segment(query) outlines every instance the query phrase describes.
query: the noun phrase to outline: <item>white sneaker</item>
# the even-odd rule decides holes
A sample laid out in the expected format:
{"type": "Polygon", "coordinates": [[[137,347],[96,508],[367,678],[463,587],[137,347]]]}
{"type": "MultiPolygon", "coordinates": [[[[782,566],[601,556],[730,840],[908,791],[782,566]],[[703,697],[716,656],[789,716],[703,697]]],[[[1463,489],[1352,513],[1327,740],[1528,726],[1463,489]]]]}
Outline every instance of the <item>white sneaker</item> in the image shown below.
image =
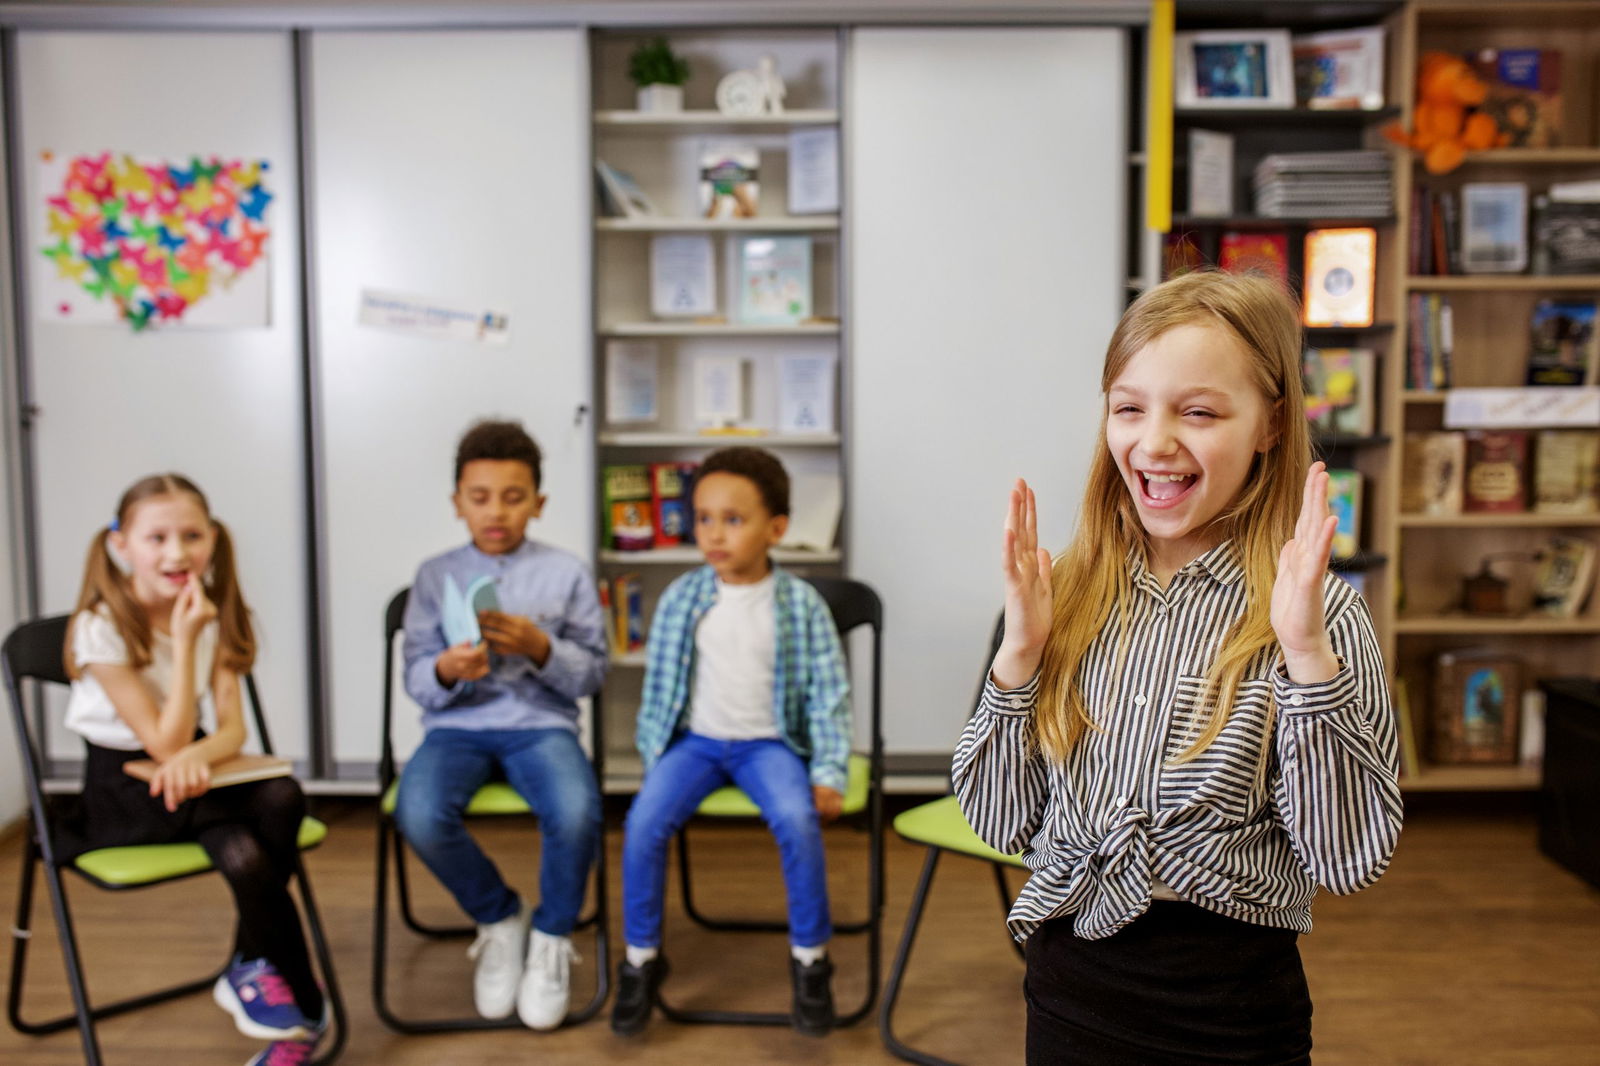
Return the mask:
{"type": "Polygon", "coordinates": [[[477,1011],[483,1018],[500,1019],[510,1016],[516,1001],[518,983],[522,975],[523,946],[528,927],[528,910],[520,905],[517,913],[498,922],[478,925],[477,937],[468,951],[469,958],[476,960],[474,984],[474,1000],[477,1011]]]}
{"type": "Polygon", "coordinates": [[[530,933],[526,963],[517,997],[517,1012],[522,1023],[534,1030],[551,1030],[560,1025],[567,1013],[570,999],[570,965],[579,957],[568,937],[550,935],[533,928],[530,933]]]}

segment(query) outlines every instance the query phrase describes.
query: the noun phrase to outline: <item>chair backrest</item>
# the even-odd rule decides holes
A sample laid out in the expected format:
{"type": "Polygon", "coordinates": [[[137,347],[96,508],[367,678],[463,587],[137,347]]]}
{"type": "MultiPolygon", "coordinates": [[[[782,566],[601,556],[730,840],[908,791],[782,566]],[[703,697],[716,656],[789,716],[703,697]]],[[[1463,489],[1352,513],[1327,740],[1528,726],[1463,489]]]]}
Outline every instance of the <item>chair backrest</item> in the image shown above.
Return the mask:
{"type": "Polygon", "coordinates": [[[815,587],[829,607],[842,641],[848,641],[849,634],[860,626],[870,626],[872,638],[872,672],[868,706],[871,724],[871,736],[875,757],[881,754],[882,745],[881,728],[881,653],[883,618],[882,600],[868,584],[855,579],[832,577],[808,577],[807,581],[815,587]]]}

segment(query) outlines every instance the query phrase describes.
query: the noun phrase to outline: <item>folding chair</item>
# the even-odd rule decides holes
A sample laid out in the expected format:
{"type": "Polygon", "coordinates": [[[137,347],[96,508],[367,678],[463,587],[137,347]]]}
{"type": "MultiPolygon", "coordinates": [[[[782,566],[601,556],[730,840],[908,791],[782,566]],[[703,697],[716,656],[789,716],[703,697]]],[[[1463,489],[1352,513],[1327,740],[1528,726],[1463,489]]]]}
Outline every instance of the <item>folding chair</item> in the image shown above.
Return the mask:
{"type": "MultiPolygon", "coordinates": [[[[991,863],[999,895],[1002,917],[1008,913],[1014,897],[1004,874],[1007,868],[1024,868],[1019,856],[1002,854],[983,842],[967,823],[954,794],[903,811],[893,820],[893,828],[902,838],[928,847],[925,860],[886,984],[879,1015],[879,1035],[886,1048],[899,1059],[929,1066],[957,1066],[952,1062],[910,1047],[898,1039],[893,1032],[893,1014],[940,856],[945,851],[991,863]]],[[[1003,634],[1003,616],[995,630],[974,702],[974,709],[1003,634]]],[[[1024,954],[1020,945],[1010,941],[1019,958],[1024,954]]]]}
{"type": "MultiPolygon", "coordinates": [[[[396,635],[402,631],[409,590],[404,588],[393,597],[386,608],[384,635],[385,647],[379,780],[381,799],[378,827],[372,988],[375,1010],[384,1023],[394,1030],[410,1034],[522,1028],[515,1014],[503,1020],[472,1017],[417,1019],[400,1016],[388,1002],[386,963],[388,955],[388,862],[392,845],[398,911],[405,925],[420,936],[434,939],[470,937],[476,933],[475,924],[433,925],[415,916],[410,895],[404,840],[395,817],[399,780],[392,744],[393,684],[396,635]]],[[[586,1005],[567,1014],[561,1027],[583,1022],[598,1013],[609,993],[607,861],[603,832],[595,863],[595,904],[590,914],[579,919],[577,929],[594,928],[597,968],[595,993],[586,1005]]],[[[465,812],[469,817],[532,815],[530,807],[506,781],[491,781],[476,791],[465,812]]],[[[591,718],[591,752],[597,787],[603,783],[603,717],[597,694],[591,718]]]]}
{"type": "MultiPolygon", "coordinates": [[[[17,1031],[38,1036],[77,1026],[87,1064],[97,1066],[104,1062],[95,1029],[96,1021],[211,988],[227,964],[206,976],[153,992],[98,1006],[90,1004],[62,871],[69,870],[103,890],[122,891],[172,882],[211,871],[214,867],[198,842],[100,848],[69,859],[58,858],[49,805],[42,789],[44,759],[43,740],[30,726],[20,690],[23,679],[69,685],[63,658],[69,616],[62,615],[25,623],[14,629],[0,646],[0,655],[30,803],[30,835],[24,850],[16,921],[12,931],[11,967],[7,1007],[9,1022],[17,1031]],[[30,1022],[21,1017],[27,951],[31,940],[32,901],[36,866],[44,870],[75,1012],[46,1021],[30,1022]]],[[[296,861],[295,878],[332,1019],[333,1041],[314,1061],[317,1066],[335,1061],[346,1041],[346,1018],[331,956],[304,864],[296,861]]],[[[263,752],[273,751],[254,677],[246,674],[244,684],[263,752]]],[[[300,827],[299,844],[303,851],[317,846],[328,834],[325,824],[307,816],[300,827]]]]}
{"type": "MultiPolygon", "coordinates": [[[[863,815],[868,836],[868,867],[866,913],[860,920],[834,923],[834,933],[867,936],[866,991],[860,1005],[838,1015],[836,1026],[852,1025],[869,1015],[878,995],[881,967],[881,927],[884,898],[883,847],[883,745],[881,715],[881,656],[883,613],[881,600],[870,586],[852,579],[817,577],[808,579],[827,603],[846,647],[851,633],[863,625],[871,632],[870,751],[850,755],[842,818],[861,822],[863,815]]],[[[786,920],[707,917],[694,904],[688,826],[678,836],[680,886],[685,910],[700,926],[717,931],[780,933],[788,931],[786,920]]],[[[788,1026],[791,1022],[791,1013],[692,1009],[674,1006],[665,1001],[658,987],[655,1002],[667,1018],[684,1023],[788,1026]]],[[[757,818],[761,812],[739,788],[729,785],[712,792],[697,808],[697,815],[716,818],[757,818]]]]}

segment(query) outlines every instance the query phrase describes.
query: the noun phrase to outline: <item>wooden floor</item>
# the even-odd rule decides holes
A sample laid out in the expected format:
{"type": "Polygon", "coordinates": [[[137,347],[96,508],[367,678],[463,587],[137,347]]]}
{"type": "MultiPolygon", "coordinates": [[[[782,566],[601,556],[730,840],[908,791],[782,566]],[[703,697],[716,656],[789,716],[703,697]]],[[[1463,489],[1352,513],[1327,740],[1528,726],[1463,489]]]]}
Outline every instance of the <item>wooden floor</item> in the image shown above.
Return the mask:
{"type": "MultiPolygon", "coordinates": [[[[1600,893],[1539,855],[1527,811],[1463,813],[1434,796],[1426,809],[1414,803],[1394,866],[1378,887],[1352,898],[1321,897],[1315,908],[1316,932],[1301,941],[1315,1003],[1317,1066],[1522,1066],[1600,1063],[1600,893]]],[[[332,938],[352,1025],[343,1063],[391,1066],[518,1063],[867,1064],[891,1062],[870,1022],[817,1041],[780,1029],[679,1026],[657,1018],[643,1036],[629,1041],[611,1035],[604,1017],[552,1035],[522,1031],[418,1037],[396,1036],[378,1022],[370,1001],[373,822],[369,807],[348,802],[320,807],[334,834],[309,862],[332,938]]],[[[923,1048],[970,1064],[1022,1061],[1021,965],[1005,942],[988,869],[968,860],[945,858],[897,1019],[900,1035],[923,1048]]],[[[114,896],[72,881],[70,890],[91,966],[91,994],[109,998],[215,966],[226,943],[232,910],[219,878],[114,896]]],[[[782,938],[705,933],[684,920],[671,894],[667,949],[675,969],[667,991],[680,1002],[782,1010],[788,993],[782,938]]],[[[238,1035],[206,996],[197,996],[101,1024],[101,1040],[109,1063],[186,1066],[244,1063],[258,1047],[238,1035]]],[[[696,836],[702,903],[736,909],[782,906],[771,843],[758,828],[730,827],[704,830],[696,836]]],[[[419,1011],[470,1011],[470,966],[461,941],[423,943],[396,931],[394,977],[405,989],[400,1002],[419,1011]]],[[[30,1015],[66,1006],[65,984],[47,912],[37,914],[30,1015]]],[[[897,938],[923,854],[890,836],[885,969],[897,938]]],[[[74,1033],[31,1039],[2,1028],[0,1062],[48,1065],[82,1061],[74,1033]]],[[[858,913],[862,868],[853,833],[830,837],[836,918],[858,913]]],[[[520,886],[533,884],[526,827],[501,822],[483,829],[490,848],[520,886]]],[[[840,939],[835,945],[840,1002],[859,996],[862,953],[854,938],[840,939]]],[[[0,906],[15,907],[19,843],[0,845],[0,906]]],[[[425,913],[447,919],[448,902],[426,877],[418,878],[425,913]]],[[[593,987],[593,947],[584,937],[574,984],[580,994],[593,987]]],[[[608,835],[615,897],[618,832],[608,835]]]]}

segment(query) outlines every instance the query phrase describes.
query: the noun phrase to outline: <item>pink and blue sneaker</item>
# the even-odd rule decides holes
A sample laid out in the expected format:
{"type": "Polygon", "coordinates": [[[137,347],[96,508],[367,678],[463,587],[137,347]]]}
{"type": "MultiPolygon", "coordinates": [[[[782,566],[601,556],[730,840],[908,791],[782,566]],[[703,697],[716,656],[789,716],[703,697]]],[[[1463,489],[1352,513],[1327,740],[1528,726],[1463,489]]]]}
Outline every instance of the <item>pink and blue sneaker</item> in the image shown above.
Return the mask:
{"type": "Polygon", "coordinates": [[[295,1041],[284,1040],[274,1041],[250,1060],[245,1066],[308,1066],[311,1062],[325,1030],[319,1027],[313,1030],[307,1039],[295,1041]]]}
{"type": "MultiPolygon", "coordinates": [[[[303,1042],[320,1034],[319,1028],[307,1019],[296,1004],[288,984],[265,958],[245,961],[236,956],[228,968],[218,979],[213,990],[215,1002],[232,1016],[239,1031],[247,1037],[280,1042],[303,1042]]],[[[284,1059],[285,1064],[302,1060],[284,1059]]]]}

